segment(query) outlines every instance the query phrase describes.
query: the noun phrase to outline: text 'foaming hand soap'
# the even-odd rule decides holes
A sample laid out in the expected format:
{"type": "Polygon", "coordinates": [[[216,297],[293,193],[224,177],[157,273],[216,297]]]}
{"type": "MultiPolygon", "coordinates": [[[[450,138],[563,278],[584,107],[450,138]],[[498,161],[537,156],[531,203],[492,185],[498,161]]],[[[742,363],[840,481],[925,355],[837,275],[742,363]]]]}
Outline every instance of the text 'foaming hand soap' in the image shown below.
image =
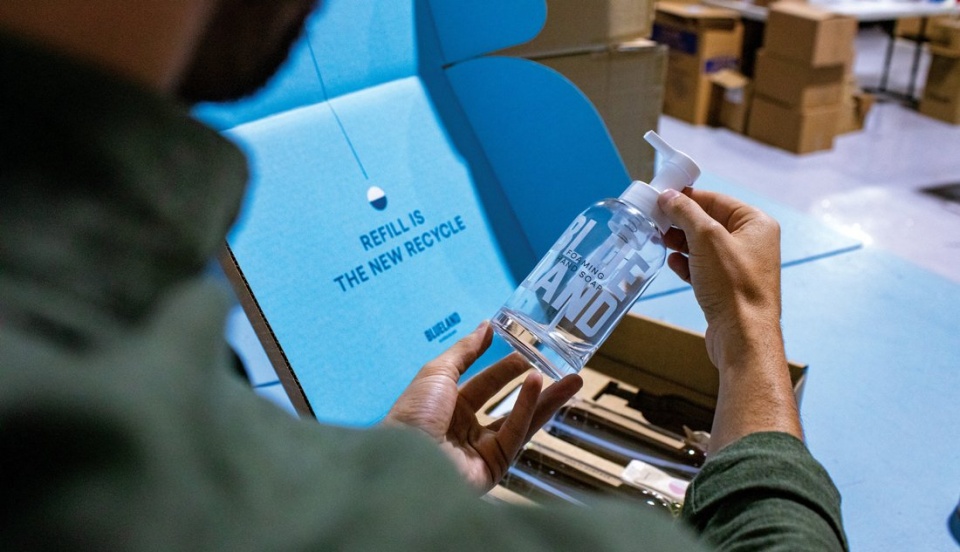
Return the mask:
{"type": "Polygon", "coordinates": [[[555,379],[579,372],[646,288],[663,265],[666,255],[661,234],[669,229],[670,224],[657,205],[658,194],[667,189],[681,190],[693,184],[700,174],[700,169],[692,159],[671,147],[654,132],[649,130],[644,137],[663,156],[660,168],[650,184],[635,180],[619,198],[606,199],[589,207],[577,217],[492,319],[494,329],[543,373],[555,379]]]}

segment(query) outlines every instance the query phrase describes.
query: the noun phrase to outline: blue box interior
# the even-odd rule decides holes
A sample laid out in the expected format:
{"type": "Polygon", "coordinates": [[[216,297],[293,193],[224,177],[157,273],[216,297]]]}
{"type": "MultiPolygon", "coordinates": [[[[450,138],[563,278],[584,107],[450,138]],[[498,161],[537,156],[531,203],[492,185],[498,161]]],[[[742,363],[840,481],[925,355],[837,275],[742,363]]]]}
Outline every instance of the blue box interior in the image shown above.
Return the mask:
{"type": "MultiPolygon", "coordinates": [[[[493,313],[580,210],[602,198],[619,196],[631,181],[597,111],[573,85],[555,71],[528,60],[485,55],[533,38],[547,17],[544,0],[501,0],[478,3],[459,0],[329,0],[310,18],[306,34],[279,75],[255,97],[231,104],[199,106],[196,115],[237,141],[251,158],[252,180],[243,212],[228,240],[235,259],[318,420],[364,426],[380,419],[423,363],[433,358],[493,313]]],[[[784,265],[860,246],[855,242],[758,198],[784,224],[784,265]]],[[[670,294],[689,287],[666,269],[647,290],[646,299],[670,294]]],[[[506,344],[498,342],[467,376],[508,352],[506,344]]],[[[699,185],[730,192],[729,185],[706,175],[699,185]]]]}
{"type": "MultiPolygon", "coordinates": [[[[200,106],[197,116],[221,129],[242,146],[251,158],[252,181],[242,215],[227,241],[318,419],[332,423],[369,424],[379,419],[422,364],[491,316],[570,220],[587,204],[621,193],[630,180],[600,118],[584,96],[556,72],[526,60],[481,55],[531,39],[544,23],[545,7],[541,0],[471,3],[451,0],[375,1],[332,0],[322,4],[282,73],[254,98],[233,104],[200,106]]],[[[499,343],[477,367],[508,351],[499,343]]]]}

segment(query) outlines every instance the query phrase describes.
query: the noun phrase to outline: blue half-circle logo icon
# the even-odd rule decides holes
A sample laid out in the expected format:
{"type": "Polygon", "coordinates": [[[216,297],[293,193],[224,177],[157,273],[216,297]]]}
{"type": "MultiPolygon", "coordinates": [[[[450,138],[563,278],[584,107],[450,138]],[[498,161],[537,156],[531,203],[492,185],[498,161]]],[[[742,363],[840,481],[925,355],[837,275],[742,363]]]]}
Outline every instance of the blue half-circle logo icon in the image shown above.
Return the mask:
{"type": "Polygon", "coordinates": [[[376,186],[371,186],[367,191],[367,199],[373,208],[380,210],[384,210],[387,205],[387,198],[385,192],[380,188],[376,186]]]}

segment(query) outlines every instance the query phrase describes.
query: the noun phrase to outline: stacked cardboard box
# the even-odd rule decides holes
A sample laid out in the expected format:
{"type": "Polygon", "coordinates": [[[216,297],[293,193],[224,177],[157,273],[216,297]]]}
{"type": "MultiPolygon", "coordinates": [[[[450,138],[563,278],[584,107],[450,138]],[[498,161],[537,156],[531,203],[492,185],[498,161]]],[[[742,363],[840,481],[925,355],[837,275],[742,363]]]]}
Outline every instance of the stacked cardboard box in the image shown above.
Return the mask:
{"type": "Polygon", "coordinates": [[[654,40],[670,47],[663,113],[694,124],[706,124],[708,119],[711,87],[710,76],[724,69],[734,69],[738,66],[744,30],[735,11],[698,5],[658,2],[656,9],[653,31],[654,40]]]}
{"type": "Polygon", "coordinates": [[[931,40],[933,35],[933,30],[938,22],[952,19],[952,16],[946,15],[928,17],[925,24],[922,18],[903,18],[896,21],[894,32],[895,36],[904,38],[910,40],[931,40]]]}
{"type": "Polygon", "coordinates": [[[710,98],[710,106],[708,122],[711,126],[724,127],[739,133],[744,133],[745,131],[752,91],[750,79],[736,71],[727,69],[714,74],[711,78],[712,88],[710,98]]]}
{"type": "Polygon", "coordinates": [[[653,0],[548,0],[546,25],[533,41],[498,53],[532,59],[557,71],[573,82],[589,99],[603,119],[631,177],[649,182],[654,172],[655,151],[641,138],[646,131],[657,128],[663,103],[666,49],[649,40],[653,15],[653,0]]]}
{"type": "Polygon", "coordinates": [[[954,124],[960,124],[960,20],[951,19],[938,21],[931,33],[931,62],[924,91],[919,108],[921,113],[940,120],[954,124]]]}
{"type": "Polygon", "coordinates": [[[853,59],[857,22],[852,18],[836,15],[802,3],[780,2],[770,7],[763,50],[758,53],[754,79],[754,94],[748,122],[747,134],[758,140],[795,153],[832,149],[843,104],[844,83],[853,59]]]}
{"type": "Polygon", "coordinates": [[[856,78],[852,73],[848,73],[845,79],[844,89],[839,117],[837,123],[837,135],[858,131],[864,128],[866,118],[875,101],[875,96],[864,91],[859,86],[856,78]]]}

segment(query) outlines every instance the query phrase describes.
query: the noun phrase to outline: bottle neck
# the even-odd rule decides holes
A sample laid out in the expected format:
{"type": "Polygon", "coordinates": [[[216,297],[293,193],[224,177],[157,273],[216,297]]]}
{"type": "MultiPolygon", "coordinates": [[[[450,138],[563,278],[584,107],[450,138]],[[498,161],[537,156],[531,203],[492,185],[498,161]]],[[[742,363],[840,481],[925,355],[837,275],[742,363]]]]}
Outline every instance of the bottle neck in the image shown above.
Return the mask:
{"type": "Polygon", "coordinates": [[[653,221],[661,232],[666,231],[661,226],[658,216],[662,216],[658,206],[657,201],[659,194],[656,189],[641,181],[634,181],[628,189],[618,198],[636,209],[646,217],[653,221]]]}

